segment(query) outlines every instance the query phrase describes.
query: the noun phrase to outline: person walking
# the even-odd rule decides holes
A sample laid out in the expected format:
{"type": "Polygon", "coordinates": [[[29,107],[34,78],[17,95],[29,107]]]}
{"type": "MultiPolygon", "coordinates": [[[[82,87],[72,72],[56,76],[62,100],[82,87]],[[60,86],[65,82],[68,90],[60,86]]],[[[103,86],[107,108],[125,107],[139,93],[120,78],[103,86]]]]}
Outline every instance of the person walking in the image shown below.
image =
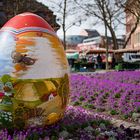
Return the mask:
{"type": "Polygon", "coordinates": [[[98,54],[97,59],[97,68],[100,69],[102,68],[102,56],[101,58],[100,54],[98,54]]]}
{"type": "Polygon", "coordinates": [[[114,54],[112,57],[112,68],[115,68],[116,60],[114,54]]]}

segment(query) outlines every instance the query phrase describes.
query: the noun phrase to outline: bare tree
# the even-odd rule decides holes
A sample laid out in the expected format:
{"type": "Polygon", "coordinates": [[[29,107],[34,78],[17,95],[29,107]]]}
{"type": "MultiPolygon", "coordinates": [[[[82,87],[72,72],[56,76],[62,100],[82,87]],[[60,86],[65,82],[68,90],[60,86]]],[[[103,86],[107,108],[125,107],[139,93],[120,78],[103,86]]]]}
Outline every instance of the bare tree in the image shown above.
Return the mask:
{"type": "MultiPolygon", "coordinates": [[[[138,25],[140,21],[140,8],[139,10],[140,4],[140,0],[116,0],[116,5],[124,10],[126,14],[126,18],[127,16],[132,17],[133,15],[134,19],[133,17],[133,22],[130,23],[133,25],[129,25],[131,26],[131,29],[129,33],[127,34],[125,43],[123,48],[124,48],[126,47],[128,43],[131,38],[132,34],[134,33],[137,28],[138,25]]],[[[128,22],[126,26],[129,26],[128,24],[128,22]]]]}
{"type": "Polygon", "coordinates": [[[90,16],[98,18],[103,24],[107,26],[108,30],[109,30],[113,40],[114,49],[118,49],[118,45],[116,36],[116,32],[115,31],[118,26],[115,25],[118,25],[118,21],[120,21],[117,19],[121,18],[120,15],[124,12],[118,7],[117,7],[114,0],[90,0],[87,2],[86,0],[85,4],[83,0],[81,3],[81,0],[74,0],[79,7],[83,9],[84,11],[85,9],[86,16],[90,16]]]}
{"type": "Polygon", "coordinates": [[[82,15],[81,18],[79,14],[79,18],[73,18],[73,15],[76,15],[78,10],[78,8],[77,10],[72,0],[50,0],[48,1],[47,1],[46,5],[48,5],[50,9],[54,11],[54,12],[57,16],[57,20],[61,27],[62,27],[63,33],[63,37],[64,49],[66,49],[66,34],[67,30],[68,30],[73,26],[75,25],[80,26],[82,18],[82,15]]]}
{"type": "MultiPolygon", "coordinates": [[[[107,30],[109,30],[113,41],[113,45],[114,49],[118,49],[118,44],[115,30],[116,30],[118,23],[119,20],[117,19],[121,18],[120,15],[121,15],[123,11],[118,7],[116,5],[114,0],[90,0],[87,2],[86,0],[85,4],[83,0],[81,3],[81,0],[74,0],[79,7],[85,11],[86,12],[84,12],[87,17],[92,16],[92,17],[96,17],[96,19],[99,19],[102,23],[103,25],[104,23],[105,31],[105,35],[106,41],[105,45],[106,49],[106,58],[108,58],[108,53],[107,30]]],[[[108,59],[105,60],[107,60],[106,63],[106,69],[108,69],[108,59]]]]}
{"type": "Polygon", "coordinates": [[[66,10],[67,6],[67,0],[64,0],[64,4],[63,13],[63,19],[62,17],[63,21],[62,25],[63,29],[63,39],[64,45],[64,49],[66,49],[66,26],[65,28],[66,24],[66,12],[67,8],[66,10]]]}

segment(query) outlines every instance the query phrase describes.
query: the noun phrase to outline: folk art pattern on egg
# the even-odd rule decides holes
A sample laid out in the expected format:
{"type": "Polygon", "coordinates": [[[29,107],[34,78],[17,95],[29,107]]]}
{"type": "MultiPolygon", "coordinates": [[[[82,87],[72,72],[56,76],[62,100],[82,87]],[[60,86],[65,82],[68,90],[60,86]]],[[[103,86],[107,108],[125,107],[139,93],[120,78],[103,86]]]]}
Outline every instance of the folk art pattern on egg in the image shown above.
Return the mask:
{"type": "MultiPolygon", "coordinates": [[[[1,78],[0,85],[0,120],[1,124],[11,123],[11,126],[18,128],[22,128],[29,127],[49,125],[54,123],[61,119],[64,113],[66,106],[68,102],[69,90],[68,65],[62,44],[58,38],[52,30],[40,27],[33,27],[31,26],[17,29],[10,27],[4,26],[1,30],[0,35],[1,39],[0,54],[0,59],[1,63],[0,68],[0,74],[1,78]]],[[[36,15],[28,13],[27,16],[31,16],[44,20],[36,15]]],[[[27,18],[26,15],[22,14],[21,15],[24,19],[27,18]]],[[[8,24],[10,26],[10,20],[8,24]]],[[[28,22],[25,23],[28,25],[28,22]]]]}

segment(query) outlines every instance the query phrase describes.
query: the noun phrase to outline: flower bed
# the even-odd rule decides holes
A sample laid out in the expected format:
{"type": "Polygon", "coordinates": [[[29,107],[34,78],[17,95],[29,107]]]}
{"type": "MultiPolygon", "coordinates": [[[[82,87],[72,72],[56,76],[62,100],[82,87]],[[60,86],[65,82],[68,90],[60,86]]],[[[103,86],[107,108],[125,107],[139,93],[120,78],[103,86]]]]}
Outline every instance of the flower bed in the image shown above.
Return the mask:
{"type": "Polygon", "coordinates": [[[140,72],[113,72],[102,74],[88,75],[84,75],[72,74],[70,78],[71,80],[70,85],[71,83],[71,92],[70,103],[71,105],[67,107],[64,118],[55,124],[53,125],[42,128],[30,128],[21,131],[9,129],[9,130],[2,128],[0,130],[0,140],[65,140],[69,139],[78,140],[105,140],[114,139],[118,140],[140,138],[140,131],[135,129],[125,128],[122,123],[119,128],[115,126],[110,123],[111,118],[110,115],[101,115],[103,111],[108,112],[113,115],[117,115],[120,117],[131,118],[133,113],[139,113],[140,109],[140,72]]]}
{"type": "Polygon", "coordinates": [[[116,82],[127,83],[136,85],[140,85],[140,71],[122,71],[118,72],[114,71],[115,72],[108,72],[100,74],[96,73],[98,74],[93,74],[89,76],[92,77],[99,79],[106,80],[114,81],[116,82]]]}
{"type": "Polygon", "coordinates": [[[140,85],[139,87],[140,81],[140,73],[139,71],[137,72],[112,72],[103,74],[89,75],[86,76],[73,74],[71,77],[71,101],[73,105],[79,105],[87,108],[99,110],[97,111],[108,111],[111,113],[110,114],[114,115],[118,114],[126,118],[131,117],[134,112],[139,113],[140,111],[140,85]]]}
{"type": "Polygon", "coordinates": [[[110,125],[109,121],[109,117],[101,115],[99,115],[96,113],[94,113],[94,114],[80,107],[77,107],[69,106],[66,111],[65,113],[65,117],[60,121],[54,125],[42,128],[30,128],[26,130],[22,131],[14,131],[13,135],[10,135],[11,130],[9,130],[9,132],[6,130],[1,130],[0,133],[0,140],[3,139],[10,139],[8,140],[15,139],[23,139],[21,140],[28,139],[35,139],[35,140],[40,138],[45,139],[50,139],[48,138],[55,139],[61,138],[62,139],[67,137],[68,138],[74,138],[72,137],[82,138],[91,137],[91,134],[88,134],[84,132],[89,131],[93,133],[97,133],[95,136],[98,136],[99,132],[98,132],[99,130],[98,129],[96,130],[93,129],[93,126],[97,128],[100,124],[107,129],[110,125]]]}
{"type": "Polygon", "coordinates": [[[130,139],[135,138],[139,136],[139,131],[135,130],[131,130],[127,128],[126,128],[122,125],[118,128],[111,125],[109,121],[110,119],[109,117],[102,115],[97,114],[99,113],[93,113],[84,109],[80,107],[77,107],[69,106],[66,111],[65,117],[59,122],[54,125],[48,127],[40,128],[30,128],[26,130],[21,131],[17,131],[9,130],[9,133],[8,131],[4,129],[0,131],[0,140],[64,140],[68,139],[81,140],[108,140],[109,138],[116,139],[120,140],[129,138],[130,139]]]}

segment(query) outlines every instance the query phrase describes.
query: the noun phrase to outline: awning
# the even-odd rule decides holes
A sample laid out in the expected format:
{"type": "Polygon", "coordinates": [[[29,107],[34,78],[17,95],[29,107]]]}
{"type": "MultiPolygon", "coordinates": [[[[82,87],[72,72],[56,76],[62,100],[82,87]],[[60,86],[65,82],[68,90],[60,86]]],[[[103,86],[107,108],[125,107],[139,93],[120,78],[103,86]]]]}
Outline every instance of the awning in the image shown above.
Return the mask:
{"type": "Polygon", "coordinates": [[[67,53],[78,53],[80,51],[73,49],[69,49],[64,51],[67,53]]]}
{"type": "Polygon", "coordinates": [[[114,50],[115,53],[134,53],[132,52],[136,53],[134,52],[140,52],[140,48],[131,48],[127,49],[122,49],[114,50]]]}
{"type": "Polygon", "coordinates": [[[75,52],[76,53],[66,53],[67,60],[68,59],[78,59],[79,57],[79,53],[75,52]]]}
{"type": "MultiPolygon", "coordinates": [[[[94,50],[90,50],[85,53],[87,54],[93,54],[106,53],[106,49],[92,49],[94,50]]],[[[108,53],[113,53],[114,51],[115,50],[110,50],[109,48],[108,53]]]]}

